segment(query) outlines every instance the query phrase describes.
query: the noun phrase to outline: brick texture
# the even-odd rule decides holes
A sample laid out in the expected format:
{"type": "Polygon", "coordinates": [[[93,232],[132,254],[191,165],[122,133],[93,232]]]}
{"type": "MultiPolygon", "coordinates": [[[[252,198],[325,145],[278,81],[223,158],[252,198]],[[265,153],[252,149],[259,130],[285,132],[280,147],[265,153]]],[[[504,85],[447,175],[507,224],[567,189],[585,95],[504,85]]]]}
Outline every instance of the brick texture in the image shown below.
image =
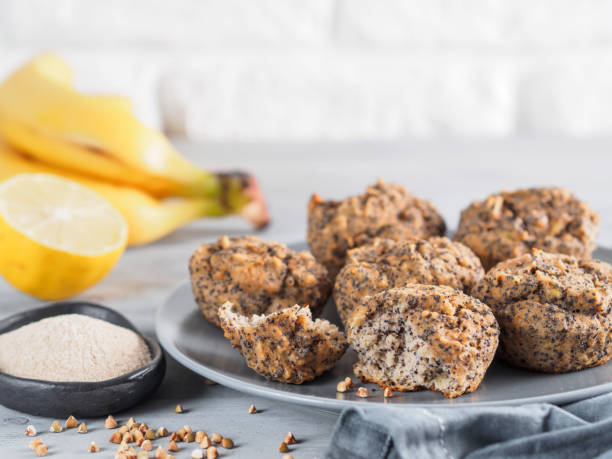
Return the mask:
{"type": "Polygon", "coordinates": [[[612,13],[612,2],[605,0],[587,0],[580,2],[569,0],[481,0],[464,2],[449,0],[381,0],[374,3],[369,0],[339,0],[337,31],[339,41],[348,45],[363,44],[372,46],[412,48],[417,47],[433,47],[479,49],[490,49],[496,51],[518,50],[524,52],[540,48],[555,49],[577,46],[607,44],[612,43],[612,29],[609,24],[612,13]]]}
{"type": "Polygon", "coordinates": [[[77,87],[84,91],[120,93],[133,97],[136,114],[146,123],[180,135],[206,140],[366,140],[445,137],[505,137],[526,135],[603,136],[612,134],[612,1],[529,0],[477,0],[472,2],[397,0],[176,0],[171,2],[159,0],[56,0],[6,0],[0,3],[0,78],[34,54],[51,48],[66,57],[75,70],[77,87]]]}

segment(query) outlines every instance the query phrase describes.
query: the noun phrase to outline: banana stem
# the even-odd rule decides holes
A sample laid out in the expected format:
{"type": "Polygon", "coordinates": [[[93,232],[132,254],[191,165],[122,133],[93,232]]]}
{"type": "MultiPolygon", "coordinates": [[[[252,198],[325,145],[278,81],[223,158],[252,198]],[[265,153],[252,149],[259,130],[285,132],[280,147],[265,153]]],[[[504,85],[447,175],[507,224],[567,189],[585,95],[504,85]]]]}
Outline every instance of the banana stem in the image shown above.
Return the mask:
{"type": "Polygon", "coordinates": [[[147,206],[142,203],[138,205],[131,204],[128,209],[122,209],[124,202],[118,203],[119,210],[124,210],[130,229],[129,245],[133,246],[147,244],[163,237],[191,221],[205,217],[220,217],[234,214],[243,216],[253,223],[257,228],[262,228],[262,222],[268,222],[267,218],[262,219],[262,204],[266,216],[264,201],[251,198],[252,186],[238,187],[236,182],[232,179],[228,188],[218,197],[190,198],[171,198],[157,202],[147,197],[147,206]],[[251,209],[255,210],[251,216],[251,209]]]}
{"type": "Polygon", "coordinates": [[[252,175],[241,171],[209,173],[202,172],[203,176],[198,182],[198,188],[186,188],[179,194],[186,198],[193,197],[210,199],[211,211],[216,215],[237,214],[251,222],[256,230],[261,230],[269,224],[270,218],[264,197],[256,178],[252,175]]]}
{"type": "Polygon", "coordinates": [[[242,216],[252,223],[258,231],[264,228],[270,223],[270,218],[264,197],[260,187],[255,177],[249,174],[237,171],[238,172],[225,172],[216,174],[219,181],[219,187],[218,204],[220,208],[221,215],[232,214],[237,214],[242,216]]]}

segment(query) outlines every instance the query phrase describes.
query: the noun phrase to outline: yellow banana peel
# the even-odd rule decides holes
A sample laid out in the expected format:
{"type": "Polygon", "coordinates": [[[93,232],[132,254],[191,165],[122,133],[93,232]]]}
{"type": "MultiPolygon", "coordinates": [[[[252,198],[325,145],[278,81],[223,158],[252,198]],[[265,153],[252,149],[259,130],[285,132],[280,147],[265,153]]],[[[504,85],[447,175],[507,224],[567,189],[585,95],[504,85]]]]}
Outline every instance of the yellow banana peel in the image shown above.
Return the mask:
{"type": "Polygon", "coordinates": [[[43,54],[24,65],[0,84],[0,137],[23,156],[19,167],[31,166],[37,169],[48,167],[64,176],[69,176],[80,182],[90,180],[93,188],[106,195],[122,195],[109,199],[133,221],[130,225],[134,234],[129,244],[143,243],[154,239],[190,219],[202,216],[235,213],[249,219],[258,230],[268,224],[269,216],[262,194],[254,177],[240,173],[213,173],[201,170],[185,159],[170,143],[164,135],[143,125],[133,115],[130,100],[119,96],[93,95],[80,94],[73,89],[71,71],[67,64],[55,54],[43,54]],[[161,202],[154,198],[180,197],[189,198],[170,202],[161,202]],[[144,224],[146,219],[156,222],[155,229],[144,224]],[[125,199],[128,203],[120,203],[118,197],[125,199]]]}
{"type": "Polygon", "coordinates": [[[0,86],[0,133],[8,143],[45,163],[81,174],[104,180],[140,188],[157,197],[216,195],[220,193],[220,183],[217,175],[197,168],[176,151],[164,135],[143,125],[133,115],[130,104],[119,98],[81,94],[73,89],[70,70],[64,61],[54,54],[43,54],[23,66],[5,80],[0,86]]]}

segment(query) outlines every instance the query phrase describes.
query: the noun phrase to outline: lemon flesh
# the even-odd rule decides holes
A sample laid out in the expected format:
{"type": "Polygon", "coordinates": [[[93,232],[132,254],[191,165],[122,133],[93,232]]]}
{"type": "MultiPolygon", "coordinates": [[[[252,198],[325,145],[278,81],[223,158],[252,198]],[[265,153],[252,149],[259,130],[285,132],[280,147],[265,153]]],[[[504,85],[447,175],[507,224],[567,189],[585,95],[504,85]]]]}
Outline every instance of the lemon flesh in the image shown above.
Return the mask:
{"type": "Polygon", "coordinates": [[[128,232],[128,227],[122,215],[103,197],[91,190],[74,182],[49,174],[22,174],[0,183],[0,272],[12,285],[26,293],[45,300],[55,300],[70,297],[94,285],[111,270],[125,249],[128,232]]]}

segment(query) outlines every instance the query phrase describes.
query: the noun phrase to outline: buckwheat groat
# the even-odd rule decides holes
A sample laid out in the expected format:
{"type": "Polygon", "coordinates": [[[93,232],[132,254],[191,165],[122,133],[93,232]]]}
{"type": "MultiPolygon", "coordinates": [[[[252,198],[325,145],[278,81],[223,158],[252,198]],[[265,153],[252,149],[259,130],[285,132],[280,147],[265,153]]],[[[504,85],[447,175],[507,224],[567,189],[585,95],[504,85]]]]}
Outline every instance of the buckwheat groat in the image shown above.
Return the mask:
{"type": "Polygon", "coordinates": [[[491,310],[483,303],[448,286],[433,286],[414,284],[403,288],[387,290],[366,299],[361,307],[354,312],[350,319],[347,333],[349,343],[358,354],[358,361],[354,366],[354,373],[364,381],[373,382],[393,390],[408,391],[427,389],[440,392],[449,399],[473,391],[478,387],[494,356],[498,343],[499,329],[491,310]]]}
{"type": "Polygon", "coordinates": [[[312,321],[310,309],[296,305],[268,315],[256,315],[249,318],[233,311],[232,303],[227,302],[219,310],[219,315],[225,335],[244,357],[248,366],[260,375],[271,380],[288,383],[299,384],[312,380],[324,372],[332,368],[345,351],[348,345],[343,333],[334,325],[325,320],[317,319],[312,321]]]}
{"type": "Polygon", "coordinates": [[[346,253],[349,249],[362,245],[377,237],[401,240],[413,237],[422,238],[443,235],[445,231],[445,223],[432,204],[412,195],[407,189],[400,185],[386,183],[380,179],[378,184],[368,187],[364,194],[347,198],[341,201],[325,201],[315,194],[308,205],[308,221],[307,240],[313,254],[318,261],[326,266],[331,276],[335,276],[344,264],[346,253]]]}
{"type": "Polygon", "coordinates": [[[527,253],[532,248],[538,248],[551,253],[562,253],[582,258],[589,258],[595,248],[594,243],[599,230],[599,218],[586,203],[579,200],[566,189],[553,187],[524,189],[511,192],[504,191],[490,196],[483,201],[473,203],[462,212],[458,230],[454,239],[471,248],[481,260],[486,270],[500,261],[527,253]]]}
{"type": "Polygon", "coordinates": [[[499,263],[475,287],[472,294],[488,304],[492,308],[501,328],[500,355],[511,364],[521,367],[549,373],[558,373],[578,370],[602,364],[610,360],[612,347],[610,336],[612,293],[612,265],[594,260],[579,260],[568,255],[546,253],[535,249],[530,253],[499,263]]]}
{"type": "Polygon", "coordinates": [[[217,314],[219,306],[228,301],[233,302],[242,314],[249,315],[273,312],[293,305],[297,303],[309,306],[314,316],[319,315],[330,293],[331,285],[326,269],[316,261],[312,255],[306,252],[296,252],[279,243],[266,242],[254,236],[232,237],[223,236],[215,243],[200,245],[192,256],[189,264],[192,286],[196,302],[207,320],[220,327],[217,314]]]}
{"type": "Polygon", "coordinates": [[[376,239],[372,242],[349,251],[345,265],[336,277],[333,294],[339,315],[345,323],[364,297],[375,294],[387,289],[403,287],[408,284],[447,285],[467,293],[485,274],[479,259],[470,249],[460,243],[451,241],[444,237],[434,237],[427,240],[416,239],[404,241],[395,241],[388,239],[376,239]]]}

